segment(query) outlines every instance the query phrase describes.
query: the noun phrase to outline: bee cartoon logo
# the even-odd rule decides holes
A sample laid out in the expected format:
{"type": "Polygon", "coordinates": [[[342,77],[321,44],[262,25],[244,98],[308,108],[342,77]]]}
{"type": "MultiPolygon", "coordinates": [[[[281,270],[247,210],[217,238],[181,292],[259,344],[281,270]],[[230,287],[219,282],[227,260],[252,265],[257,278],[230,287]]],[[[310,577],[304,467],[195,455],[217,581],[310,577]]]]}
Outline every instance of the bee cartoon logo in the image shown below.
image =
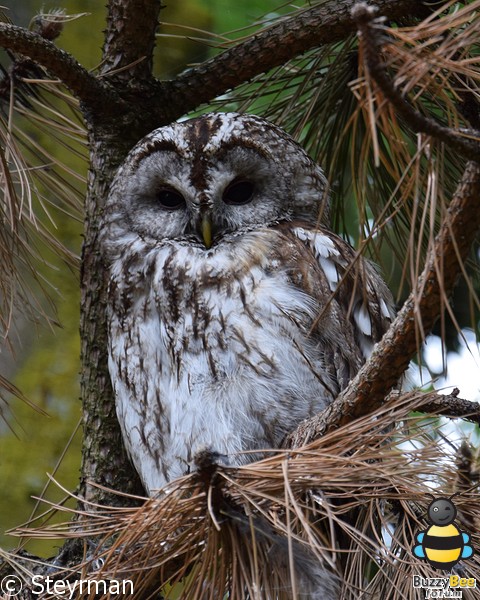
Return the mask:
{"type": "Polygon", "coordinates": [[[470,544],[470,535],[458,529],[454,522],[457,515],[457,510],[451,499],[442,497],[432,501],[427,510],[427,515],[431,525],[425,530],[417,534],[416,539],[417,544],[413,549],[413,555],[428,562],[435,568],[441,570],[449,570],[461,560],[471,558],[475,552],[470,544]]]}

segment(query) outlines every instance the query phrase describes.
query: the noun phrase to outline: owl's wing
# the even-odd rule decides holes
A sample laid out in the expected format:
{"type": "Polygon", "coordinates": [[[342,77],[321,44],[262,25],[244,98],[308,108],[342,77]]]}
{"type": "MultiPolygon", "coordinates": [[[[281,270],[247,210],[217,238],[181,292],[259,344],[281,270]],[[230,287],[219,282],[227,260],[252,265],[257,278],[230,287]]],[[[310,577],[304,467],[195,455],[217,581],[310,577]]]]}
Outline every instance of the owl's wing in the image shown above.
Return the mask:
{"type": "Polygon", "coordinates": [[[289,264],[291,282],[317,301],[318,314],[311,325],[310,335],[329,368],[340,389],[344,389],[371,353],[375,343],[379,341],[389,326],[394,316],[393,300],[390,292],[374,264],[361,256],[345,241],[327,229],[300,222],[292,222],[281,227],[288,241],[281,251],[289,255],[283,257],[283,261],[289,264]]]}

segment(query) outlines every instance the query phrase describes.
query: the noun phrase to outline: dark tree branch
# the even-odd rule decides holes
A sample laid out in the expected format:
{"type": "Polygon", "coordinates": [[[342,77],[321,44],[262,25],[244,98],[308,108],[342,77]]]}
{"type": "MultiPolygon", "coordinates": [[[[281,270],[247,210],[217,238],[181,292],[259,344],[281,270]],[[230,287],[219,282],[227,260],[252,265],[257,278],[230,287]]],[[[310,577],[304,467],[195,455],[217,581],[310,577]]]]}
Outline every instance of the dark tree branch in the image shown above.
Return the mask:
{"type": "MultiPolygon", "coordinates": [[[[440,416],[467,420],[480,426],[480,406],[478,402],[473,402],[458,397],[459,390],[455,388],[451,394],[439,394],[435,392],[423,392],[419,391],[405,392],[392,391],[385,399],[385,403],[392,401],[399,402],[403,400],[411,404],[413,410],[430,415],[440,416]]],[[[327,408],[318,415],[300,425],[286,440],[285,446],[291,448],[300,448],[327,432],[332,426],[332,419],[331,412],[327,408]]],[[[370,412],[366,409],[365,413],[370,412]]]]}
{"type": "MultiPolygon", "coordinates": [[[[313,48],[345,39],[348,34],[356,31],[357,25],[351,14],[355,0],[331,0],[284,19],[200,65],[181,74],[175,80],[158,83],[160,93],[166,98],[170,99],[168,106],[162,106],[162,111],[166,110],[171,120],[209,101],[231,89],[313,48]]],[[[390,19],[411,22],[430,13],[429,9],[417,0],[378,0],[373,3],[385,15],[390,19]]],[[[165,112],[158,115],[165,120],[165,112]]]]}
{"type": "MultiPolygon", "coordinates": [[[[365,62],[371,76],[379,87],[387,100],[391,102],[395,109],[415,132],[422,132],[432,136],[448,145],[469,160],[480,161],[480,143],[461,135],[459,131],[442,125],[432,118],[422,115],[410,104],[391,80],[381,59],[381,54],[383,27],[379,19],[375,19],[376,9],[363,3],[358,3],[353,7],[352,14],[358,25],[359,36],[363,44],[365,62]]],[[[469,135],[475,135],[480,138],[480,132],[469,131],[469,135]]]]}
{"type": "Polygon", "coordinates": [[[374,349],[369,359],[348,386],[326,410],[300,425],[288,438],[285,444],[289,447],[298,447],[355,418],[370,413],[378,407],[408,367],[409,362],[417,351],[418,323],[420,318],[424,335],[430,332],[441,311],[442,299],[450,295],[461,271],[460,264],[467,256],[473,241],[480,227],[480,211],[477,206],[480,193],[480,167],[477,163],[469,162],[448,209],[444,222],[427,257],[425,267],[415,287],[389,329],[374,349]]]}
{"type": "Polygon", "coordinates": [[[107,26],[103,51],[104,61],[102,65],[102,72],[106,75],[109,71],[116,72],[115,77],[118,81],[134,82],[135,86],[142,82],[149,81],[152,77],[153,53],[155,42],[155,32],[158,25],[158,17],[161,6],[160,0],[113,0],[109,0],[108,7],[107,26]]]}
{"type": "MultiPolygon", "coordinates": [[[[417,391],[407,392],[391,391],[385,399],[385,403],[395,400],[396,402],[407,401],[412,405],[412,410],[424,413],[428,415],[441,416],[452,418],[461,418],[480,425],[480,405],[476,402],[469,401],[458,397],[459,390],[455,388],[452,393],[443,395],[436,392],[425,392],[417,391]]],[[[312,419],[307,420],[286,438],[284,446],[290,448],[299,448],[320,437],[329,430],[339,425],[340,423],[332,423],[332,415],[330,410],[327,408],[312,419]]]]}
{"type": "Polygon", "coordinates": [[[478,402],[474,402],[464,399],[458,397],[459,390],[455,389],[451,394],[445,395],[434,393],[426,393],[418,409],[422,412],[434,415],[440,415],[452,418],[462,418],[480,425],[480,406],[478,402]]]}
{"type": "Polygon", "coordinates": [[[101,106],[108,107],[109,112],[122,105],[121,99],[111,87],[100,81],[90,73],[68,53],[60,49],[56,45],[37,34],[15,25],[0,23],[0,45],[10,51],[24,56],[41,65],[52,75],[56,77],[88,108],[95,106],[101,106]]]}
{"type": "MultiPolygon", "coordinates": [[[[137,140],[153,128],[166,124],[235,87],[317,46],[342,40],[357,28],[351,13],[355,0],[330,1],[284,19],[200,65],[185,72],[172,81],[159,82],[153,79],[151,72],[154,37],[161,0],[111,0],[108,5],[108,19],[104,47],[101,79],[94,77],[71,56],[37,34],[12,25],[0,24],[0,45],[29,58],[44,67],[52,75],[60,79],[82,103],[90,121],[109,117],[124,129],[131,120],[138,121],[141,113],[142,118],[138,125],[137,140]],[[123,119],[117,120],[119,114],[123,119]]],[[[416,0],[377,0],[375,4],[388,18],[411,22],[428,14],[430,10],[416,0]]]]}

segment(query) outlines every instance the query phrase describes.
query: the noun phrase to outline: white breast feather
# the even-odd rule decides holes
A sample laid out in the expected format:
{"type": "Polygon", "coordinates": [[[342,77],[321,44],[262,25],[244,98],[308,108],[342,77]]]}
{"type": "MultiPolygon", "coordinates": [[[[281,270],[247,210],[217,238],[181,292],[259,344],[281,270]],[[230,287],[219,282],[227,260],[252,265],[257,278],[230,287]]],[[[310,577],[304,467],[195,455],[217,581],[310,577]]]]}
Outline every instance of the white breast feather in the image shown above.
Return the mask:
{"type": "MultiPolygon", "coordinates": [[[[187,471],[196,452],[208,447],[227,456],[230,463],[239,464],[252,460],[241,451],[268,448],[279,444],[283,435],[302,419],[317,412],[333,399],[329,390],[333,385],[313,345],[307,338],[310,324],[319,310],[313,299],[290,283],[286,273],[281,270],[268,275],[262,263],[242,272],[238,265],[251,261],[252,237],[263,253],[263,244],[279,242],[273,232],[263,240],[260,233],[250,235],[248,240],[236,241],[233,252],[224,244],[205,259],[204,250],[183,246],[166,245],[156,250],[154,273],[146,301],[141,287],[133,300],[131,320],[127,331],[123,330],[115,315],[111,316],[111,343],[109,365],[117,399],[117,410],[129,451],[148,491],[156,489],[187,471]],[[186,269],[182,282],[182,292],[177,309],[180,315],[176,323],[168,323],[169,306],[165,306],[166,295],[162,289],[166,262],[171,260],[172,252],[176,266],[186,269]],[[208,321],[195,323],[189,295],[197,284],[197,303],[208,313],[208,321]],[[225,291],[198,286],[207,263],[209,276],[225,283],[225,291]],[[241,300],[241,292],[247,296],[247,312],[241,300]],[[194,326],[204,328],[194,340],[194,326]],[[212,360],[216,373],[212,373],[212,360]]],[[[122,270],[114,265],[111,272],[113,277],[122,270]]]]}

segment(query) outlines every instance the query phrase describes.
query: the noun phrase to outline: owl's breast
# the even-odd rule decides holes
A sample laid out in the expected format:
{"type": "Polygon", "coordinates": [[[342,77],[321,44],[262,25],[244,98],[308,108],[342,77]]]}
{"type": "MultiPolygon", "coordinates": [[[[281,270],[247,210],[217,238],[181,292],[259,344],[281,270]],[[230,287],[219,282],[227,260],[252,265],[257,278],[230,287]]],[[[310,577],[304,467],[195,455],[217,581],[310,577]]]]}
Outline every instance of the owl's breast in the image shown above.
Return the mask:
{"type": "Polygon", "coordinates": [[[292,283],[292,272],[278,260],[276,247],[282,239],[274,229],[251,233],[224,243],[208,251],[197,248],[180,246],[158,256],[156,269],[150,284],[150,301],[149,308],[153,317],[158,316],[164,327],[167,343],[175,354],[211,354],[215,349],[217,362],[222,353],[246,356],[256,352],[267,353],[274,341],[270,336],[281,336],[287,340],[308,334],[312,321],[318,313],[318,304],[314,299],[292,283]]]}
{"type": "MultiPolygon", "coordinates": [[[[276,248],[280,237],[273,231],[271,235],[249,235],[207,252],[180,245],[167,245],[143,263],[143,276],[132,279],[127,302],[118,302],[122,311],[113,311],[110,321],[110,370],[117,397],[117,411],[135,463],[144,461],[136,447],[149,447],[148,470],[142,476],[150,489],[184,473],[196,451],[210,446],[237,464],[251,460],[243,451],[278,446],[286,432],[301,420],[319,411],[334,397],[335,387],[318,346],[308,333],[318,311],[317,301],[293,283],[290,268],[281,263],[276,248]],[[160,471],[170,463],[172,470],[160,471]]],[[[118,297],[128,292],[112,286],[118,297]]]]}

